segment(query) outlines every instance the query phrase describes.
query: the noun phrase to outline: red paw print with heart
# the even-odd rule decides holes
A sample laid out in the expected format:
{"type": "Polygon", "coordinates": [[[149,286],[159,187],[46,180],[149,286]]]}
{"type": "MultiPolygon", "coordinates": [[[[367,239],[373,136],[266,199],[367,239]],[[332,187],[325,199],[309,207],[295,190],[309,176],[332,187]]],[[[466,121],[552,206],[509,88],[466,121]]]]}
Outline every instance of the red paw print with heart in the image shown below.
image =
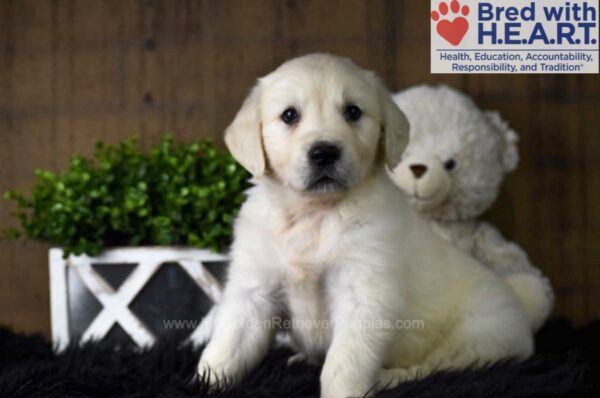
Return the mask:
{"type": "Polygon", "coordinates": [[[469,28],[469,23],[465,17],[469,15],[470,11],[469,7],[467,5],[461,6],[458,0],[451,1],[449,8],[446,2],[442,2],[440,3],[437,11],[432,11],[431,16],[432,20],[437,22],[436,30],[441,37],[454,46],[459,45],[469,28]]]}

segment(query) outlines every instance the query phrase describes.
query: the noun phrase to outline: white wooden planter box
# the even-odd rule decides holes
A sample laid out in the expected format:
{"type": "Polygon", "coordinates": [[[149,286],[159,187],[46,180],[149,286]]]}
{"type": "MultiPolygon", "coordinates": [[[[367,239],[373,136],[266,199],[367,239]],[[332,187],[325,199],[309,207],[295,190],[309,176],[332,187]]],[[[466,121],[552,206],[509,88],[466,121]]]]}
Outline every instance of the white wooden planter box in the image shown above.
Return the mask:
{"type": "Polygon", "coordinates": [[[151,345],[162,335],[177,330],[192,337],[200,332],[198,328],[201,319],[207,315],[213,303],[219,301],[222,291],[222,282],[227,256],[204,250],[176,247],[141,247],[137,248],[115,248],[106,250],[97,257],[89,257],[85,255],[64,257],[60,248],[52,248],[49,253],[52,334],[54,343],[59,351],[76,337],[82,341],[102,339],[112,335],[129,338],[141,347],[151,345]]]}

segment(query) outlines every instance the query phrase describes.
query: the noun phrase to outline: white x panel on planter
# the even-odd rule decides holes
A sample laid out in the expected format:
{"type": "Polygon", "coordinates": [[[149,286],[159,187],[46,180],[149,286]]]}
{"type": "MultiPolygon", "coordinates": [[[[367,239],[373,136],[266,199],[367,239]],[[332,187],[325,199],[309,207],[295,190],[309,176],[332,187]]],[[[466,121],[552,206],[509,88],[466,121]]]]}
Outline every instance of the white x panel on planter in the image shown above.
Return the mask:
{"type": "MultiPolygon", "coordinates": [[[[51,315],[53,340],[58,350],[64,349],[70,343],[69,310],[70,300],[68,271],[73,271],[101,305],[102,309],[81,335],[81,341],[103,339],[114,325],[118,324],[139,347],[151,345],[156,341],[156,337],[148,327],[128,308],[131,302],[165,263],[177,263],[191,278],[212,302],[219,302],[223,290],[220,283],[204,265],[209,262],[224,262],[228,260],[226,256],[208,251],[188,248],[154,247],[141,247],[139,248],[117,248],[106,250],[99,256],[91,257],[84,255],[63,258],[63,251],[57,248],[51,249],[49,256],[51,299],[51,315]],[[135,268],[116,290],[93,268],[100,264],[135,264],[135,268]]],[[[200,328],[199,324],[193,334],[198,335],[200,328]]]]}

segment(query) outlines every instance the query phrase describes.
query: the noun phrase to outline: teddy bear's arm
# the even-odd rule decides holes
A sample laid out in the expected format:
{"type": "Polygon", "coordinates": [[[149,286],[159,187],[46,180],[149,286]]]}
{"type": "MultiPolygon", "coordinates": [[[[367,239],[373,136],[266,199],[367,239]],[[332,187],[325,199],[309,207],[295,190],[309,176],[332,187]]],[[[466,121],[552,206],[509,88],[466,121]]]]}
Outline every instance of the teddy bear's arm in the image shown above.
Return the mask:
{"type": "Polygon", "coordinates": [[[531,264],[526,253],[517,244],[505,240],[499,231],[491,225],[486,223],[480,223],[477,228],[474,249],[474,256],[484,264],[490,267],[505,279],[508,284],[513,290],[524,305],[527,315],[531,323],[533,330],[538,330],[548,317],[552,309],[554,300],[554,293],[549,280],[540,270],[531,264]]]}
{"type": "Polygon", "coordinates": [[[480,222],[475,233],[474,252],[474,256],[483,263],[501,274],[517,272],[526,272],[539,273],[539,270],[532,265],[527,255],[521,247],[514,243],[506,240],[496,228],[488,223],[480,222]]]}

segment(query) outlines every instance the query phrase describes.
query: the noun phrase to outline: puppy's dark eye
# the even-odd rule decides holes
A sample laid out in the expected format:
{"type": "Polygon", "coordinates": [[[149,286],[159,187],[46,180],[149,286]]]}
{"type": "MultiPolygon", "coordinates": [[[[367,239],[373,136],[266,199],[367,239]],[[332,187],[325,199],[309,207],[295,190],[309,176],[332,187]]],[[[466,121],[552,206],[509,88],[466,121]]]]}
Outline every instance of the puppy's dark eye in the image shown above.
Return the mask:
{"type": "Polygon", "coordinates": [[[356,105],[352,104],[349,104],[344,107],[343,114],[346,120],[353,122],[357,121],[361,118],[362,114],[362,110],[356,105]]]}
{"type": "Polygon", "coordinates": [[[449,171],[453,170],[456,166],[456,161],[453,159],[448,159],[444,164],[445,169],[449,171]]]}
{"type": "Polygon", "coordinates": [[[281,115],[281,120],[285,123],[289,125],[295,124],[299,121],[300,115],[296,108],[292,107],[290,107],[284,110],[284,111],[281,115]]]}

